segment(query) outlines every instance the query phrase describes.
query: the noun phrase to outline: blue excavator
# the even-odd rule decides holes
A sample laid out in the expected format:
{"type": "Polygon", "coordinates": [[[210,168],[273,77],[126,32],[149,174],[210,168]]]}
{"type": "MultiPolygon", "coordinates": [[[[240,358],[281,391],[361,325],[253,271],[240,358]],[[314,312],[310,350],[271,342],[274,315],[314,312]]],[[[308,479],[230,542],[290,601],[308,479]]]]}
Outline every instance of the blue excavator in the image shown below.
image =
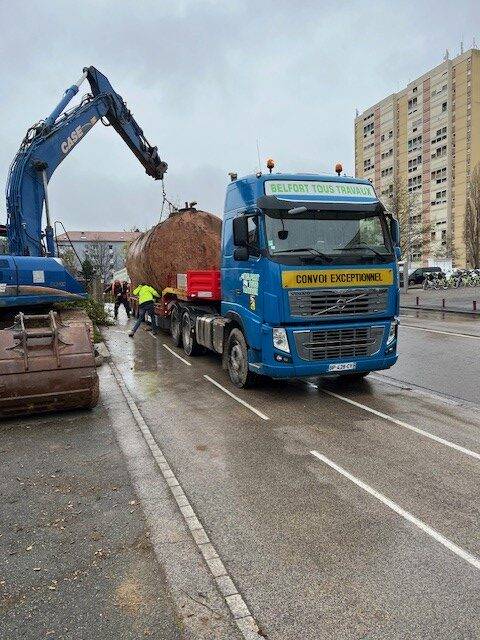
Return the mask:
{"type": "Polygon", "coordinates": [[[60,312],[52,309],[54,303],[85,298],[86,293],[82,285],[65,267],[58,255],[49,207],[48,184],[55,170],[73,149],[99,121],[114,128],[144,167],[147,174],[157,180],[162,180],[168,165],[160,159],[157,148],[150,145],[123,99],[113,88],[107,78],[94,67],[84,68],[81,78],[68,89],[56,107],[48,117],[29,128],[11,165],[6,187],[8,255],[0,255],[0,376],[0,417],[94,406],[98,400],[98,377],[95,370],[92,329],[84,313],[78,310],[60,312]],[[77,105],[67,111],[67,106],[86,79],[92,88],[77,105]],[[5,326],[13,314],[13,325],[5,326]]]}

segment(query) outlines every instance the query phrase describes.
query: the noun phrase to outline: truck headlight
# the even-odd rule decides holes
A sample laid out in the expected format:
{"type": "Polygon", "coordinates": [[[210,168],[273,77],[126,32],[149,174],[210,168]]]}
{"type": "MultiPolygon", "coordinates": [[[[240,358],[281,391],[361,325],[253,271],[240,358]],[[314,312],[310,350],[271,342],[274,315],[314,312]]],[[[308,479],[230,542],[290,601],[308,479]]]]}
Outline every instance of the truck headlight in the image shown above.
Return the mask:
{"type": "Polygon", "coordinates": [[[396,319],[391,322],[386,344],[387,346],[391,344],[397,337],[398,323],[398,319],[397,321],[396,319]]]}
{"type": "Polygon", "coordinates": [[[286,330],[283,328],[273,328],[273,346],[277,349],[285,352],[290,354],[290,350],[286,330]]]}

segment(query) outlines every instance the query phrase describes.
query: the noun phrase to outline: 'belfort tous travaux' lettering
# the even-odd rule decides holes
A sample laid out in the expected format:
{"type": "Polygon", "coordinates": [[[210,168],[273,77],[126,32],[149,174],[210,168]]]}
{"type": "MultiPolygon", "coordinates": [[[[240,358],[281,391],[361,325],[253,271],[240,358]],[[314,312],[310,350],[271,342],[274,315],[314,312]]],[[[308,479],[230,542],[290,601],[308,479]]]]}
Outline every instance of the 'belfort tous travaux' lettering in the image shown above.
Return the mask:
{"type": "Polygon", "coordinates": [[[352,185],[342,184],[338,185],[315,183],[293,183],[285,182],[283,183],[271,183],[270,188],[272,193],[300,193],[307,194],[311,193],[322,194],[329,194],[359,196],[372,196],[371,188],[367,185],[352,185]]]}

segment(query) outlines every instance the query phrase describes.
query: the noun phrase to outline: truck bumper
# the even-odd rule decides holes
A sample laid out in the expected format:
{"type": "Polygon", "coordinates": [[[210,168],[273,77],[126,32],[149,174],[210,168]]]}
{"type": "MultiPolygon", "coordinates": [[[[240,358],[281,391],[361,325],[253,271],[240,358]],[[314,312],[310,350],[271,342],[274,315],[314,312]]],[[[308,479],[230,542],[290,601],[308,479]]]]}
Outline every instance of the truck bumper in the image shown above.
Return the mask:
{"type": "Polygon", "coordinates": [[[356,323],[341,325],[317,325],[306,327],[286,327],[290,353],[277,350],[273,345],[272,332],[272,327],[266,325],[262,327],[262,352],[252,353],[252,361],[249,367],[251,371],[274,378],[284,378],[322,376],[333,376],[343,373],[329,370],[330,366],[335,364],[354,363],[355,368],[344,373],[359,373],[387,369],[393,366],[397,360],[397,338],[387,344],[391,320],[372,323],[356,323]],[[298,346],[299,345],[298,332],[313,332],[359,329],[365,329],[370,327],[375,329],[378,336],[378,342],[372,355],[360,356],[328,357],[320,359],[307,359],[309,353],[304,350],[301,357],[298,346]],[[277,361],[279,357],[284,358],[282,362],[277,361]]]}

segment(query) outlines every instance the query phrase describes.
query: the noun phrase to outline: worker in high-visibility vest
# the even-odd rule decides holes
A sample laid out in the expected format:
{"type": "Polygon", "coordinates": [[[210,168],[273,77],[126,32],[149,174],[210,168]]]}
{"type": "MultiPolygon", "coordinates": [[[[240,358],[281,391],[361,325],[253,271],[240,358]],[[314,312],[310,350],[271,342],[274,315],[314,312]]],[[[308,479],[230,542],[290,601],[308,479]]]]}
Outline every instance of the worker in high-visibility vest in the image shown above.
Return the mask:
{"type": "Polygon", "coordinates": [[[133,337],[138,328],[145,319],[147,312],[152,322],[152,333],[157,334],[158,330],[154,306],[155,298],[159,298],[160,294],[155,289],[149,285],[141,283],[135,288],[133,292],[134,295],[138,296],[139,304],[139,316],[135,324],[129,334],[130,337],[133,337]]]}

